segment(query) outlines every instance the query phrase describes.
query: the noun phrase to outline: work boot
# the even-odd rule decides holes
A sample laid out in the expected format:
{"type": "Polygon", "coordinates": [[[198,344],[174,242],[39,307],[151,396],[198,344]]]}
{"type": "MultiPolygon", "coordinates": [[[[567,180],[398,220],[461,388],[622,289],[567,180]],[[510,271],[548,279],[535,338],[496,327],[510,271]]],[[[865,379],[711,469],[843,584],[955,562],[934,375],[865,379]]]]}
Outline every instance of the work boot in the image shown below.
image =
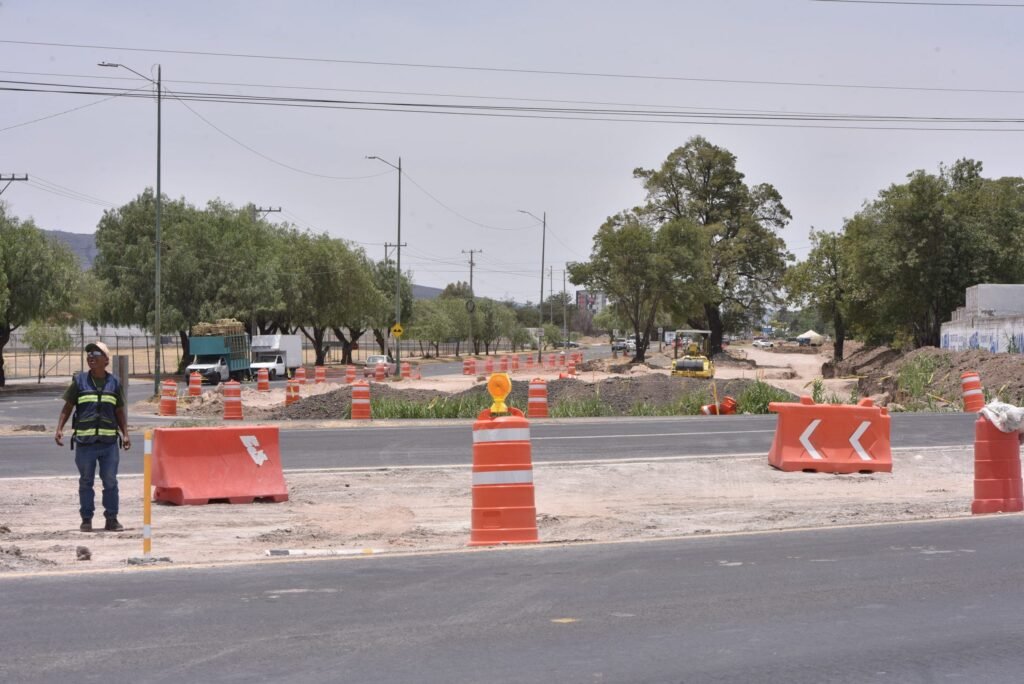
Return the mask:
{"type": "Polygon", "coordinates": [[[92,524],[92,520],[83,518],[80,527],[80,531],[85,532],[93,532],[92,524]]]}
{"type": "Polygon", "coordinates": [[[124,527],[120,524],[116,518],[107,518],[105,526],[105,531],[112,531],[116,532],[123,531],[124,527]]]}

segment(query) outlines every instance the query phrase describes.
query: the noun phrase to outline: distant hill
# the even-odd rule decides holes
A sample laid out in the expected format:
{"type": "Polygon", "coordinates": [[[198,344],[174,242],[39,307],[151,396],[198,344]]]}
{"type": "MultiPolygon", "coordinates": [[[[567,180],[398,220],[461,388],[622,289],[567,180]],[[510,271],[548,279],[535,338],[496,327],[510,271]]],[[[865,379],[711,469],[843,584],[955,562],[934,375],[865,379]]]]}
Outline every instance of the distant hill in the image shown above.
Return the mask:
{"type": "Polygon", "coordinates": [[[94,234],[88,234],[74,233],[56,230],[44,230],[43,232],[48,236],[67,244],[74,253],[79,259],[81,266],[83,270],[90,268],[97,254],[94,234]]]}
{"type": "MultiPolygon", "coordinates": [[[[79,259],[81,265],[84,270],[91,267],[97,253],[94,234],[84,234],[55,230],[46,230],[45,234],[67,244],[79,259]]],[[[435,299],[444,289],[439,288],[412,284],[414,299],[435,299]]]]}

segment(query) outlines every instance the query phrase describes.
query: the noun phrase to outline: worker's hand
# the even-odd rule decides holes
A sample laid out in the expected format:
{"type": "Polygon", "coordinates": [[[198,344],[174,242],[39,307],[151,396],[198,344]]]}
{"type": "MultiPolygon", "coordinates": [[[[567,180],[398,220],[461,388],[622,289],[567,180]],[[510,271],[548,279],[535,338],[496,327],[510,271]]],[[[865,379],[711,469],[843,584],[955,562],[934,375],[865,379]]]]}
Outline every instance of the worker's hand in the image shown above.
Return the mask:
{"type": "Polygon", "coordinates": [[[131,446],[131,440],[129,436],[125,435],[122,440],[122,448],[125,450],[129,450],[131,446]]]}
{"type": "Polygon", "coordinates": [[[54,437],[55,441],[58,446],[63,446],[63,431],[61,428],[57,428],[55,432],[54,437]]]}

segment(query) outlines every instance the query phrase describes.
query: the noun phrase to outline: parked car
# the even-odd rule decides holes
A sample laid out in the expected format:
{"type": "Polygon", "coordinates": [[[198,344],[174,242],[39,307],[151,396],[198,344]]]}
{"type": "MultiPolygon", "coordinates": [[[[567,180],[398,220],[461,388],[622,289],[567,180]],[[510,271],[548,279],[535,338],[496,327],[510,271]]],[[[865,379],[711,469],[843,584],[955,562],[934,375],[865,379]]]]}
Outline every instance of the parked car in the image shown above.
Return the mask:
{"type": "Polygon", "coordinates": [[[363,377],[375,377],[377,365],[383,365],[385,368],[385,377],[395,374],[395,364],[391,362],[386,355],[370,355],[367,358],[363,371],[363,377]]]}
{"type": "Polygon", "coordinates": [[[579,343],[570,339],[569,341],[560,341],[556,342],[554,346],[558,347],[571,348],[579,348],[579,343]]]}
{"type": "Polygon", "coordinates": [[[758,338],[753,341],[753,346],[760,348],[773,348],[775,343],[771,340],[762,338],[758,338]]]}
{"type": "Polygon", "coordinates": [[[627,340],[623,338],[615,339],[611,345],[611,351],[625,351],[627,348],[627,340]]]}

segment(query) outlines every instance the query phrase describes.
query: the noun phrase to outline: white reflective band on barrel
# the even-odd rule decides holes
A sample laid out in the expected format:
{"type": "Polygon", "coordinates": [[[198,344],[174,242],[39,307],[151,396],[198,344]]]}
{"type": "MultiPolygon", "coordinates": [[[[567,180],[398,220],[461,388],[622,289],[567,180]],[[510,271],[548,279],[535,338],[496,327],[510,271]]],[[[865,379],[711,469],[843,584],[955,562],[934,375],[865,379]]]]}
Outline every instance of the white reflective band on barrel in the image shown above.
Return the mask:
{"type": "Polygon", "coordinates": [[[507,441],[530,441],[530,433],[529,428],[501,428],[495,429],[474,430],[473,435],[473,439],[474,443],[504,442],[507,441]]]}
{"type": "Polygon", "coordinates": [[[547,397],[528,397],[528,403],[547,403],[547,397]]]}
{"type": "Polygon", "coordinates": [[[222,399],[226,402],[241,402],[241,398],[239,397],[233,397],[227,396],[222,399]]]}
{"type": "Polygon", "coordinates": [[[546,384],[531,384],[529,387],[530,390],[545,390],[546,388],[546,384]]]}
{"type": "Polygon", "coordinates": [[[980,382],[980,377],[976,375],[967,376],[962,379],[962,385],[963,385],[975,382],[980,382]]]}
{"type": "Polygon", "coordinates": [[[144,454],[152,454],[152,439],[144,439],[144,454]]]}
{"type": "Polygon", "coordinates": [[[532,470],[518,470],[516,471],[503,471],[473,472],[472,485],[521,484],[533,483],[532,470]]]}
{"type": "Polygon", "coordinates": [[[973,389],[971,390],[967,390],[963,391],[963,396],[965,396],[978,395],[983,394],[983,390],[979,389],[973,389]]]}
{"type": "Polygon", "coordinates": [[[352,404],[368,404],[370,403],[370,399],[366,399],[354,398],[351,401],[352,404]]]}

